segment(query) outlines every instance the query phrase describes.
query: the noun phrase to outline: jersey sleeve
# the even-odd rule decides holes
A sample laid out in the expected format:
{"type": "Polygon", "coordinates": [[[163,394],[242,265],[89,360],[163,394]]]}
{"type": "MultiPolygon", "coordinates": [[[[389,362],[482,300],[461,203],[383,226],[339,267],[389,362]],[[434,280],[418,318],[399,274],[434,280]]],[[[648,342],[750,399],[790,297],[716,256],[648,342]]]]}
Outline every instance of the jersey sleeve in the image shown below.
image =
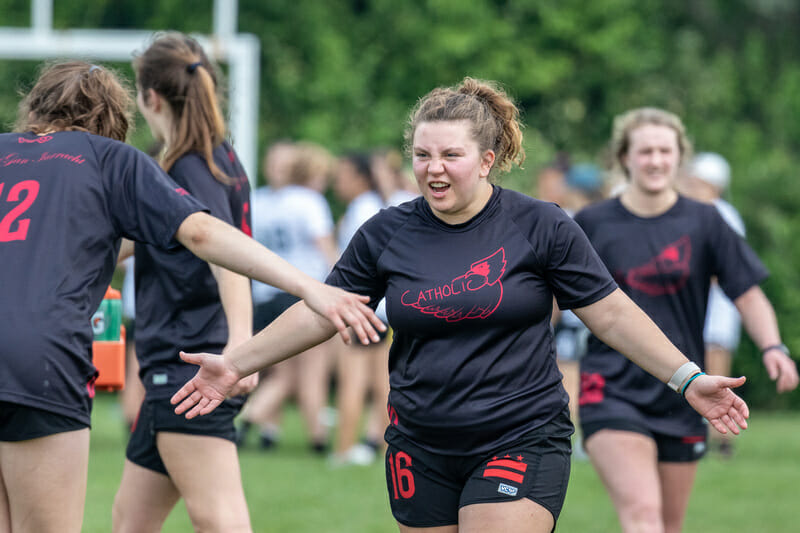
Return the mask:
{"type": "Polygon", "coordinates": [[[535,250],[546,250],[546,256],[542,258],[546,278],[561,309],[570,309],[589,305],[603,298],[615,290],[617,286],[609,272],[579,225],[562,210],[553,204],[547,204],[546,212],[550,220],[546,225],[551,233],[547,235],[544,242],[531,242],[535,250]]]}
{"type": "Polygon", "coordinates": [[[168,249],[179,245],[174,236],[182,222],[192,213],[208,209],[171,180],[152,158],[134,148],[123,143],[109,140],[94,143],[108,198],[108,207],[112,221],[121,235],[132,240],[146,243],[168,249]]]}
{"type": "Polygon", "coordinates": [[[381,222],[386,217],[382,211],[358,229],[326,280],[327,283],[357,294],[370,296],[369,306],[375,311],[386,290],[386,284],[379,272],[378,260],[390,237],[389,225],[381,222]]]}
{"type": "Polygon", "coordinates": [[[181,187],[187,191],[195,198],[204,204],[209,210],[210,214],[232,225],[236,225],[235,217],[231,207],[225,185],[216,179],[209,169],[203,158],[195,154],[188,154],[178,160],[169,171],[170,177],[181,187]]]}
{"type": "Polygon", "coordinates": [[[734,300],[752,287],[759,284],[768,277],[768,271],[752,249],[742,237],[726,222],[715,208],[711,207],[707,212],[710,239],[708,244],[711,251],[712,263],[712,274],[716,275],[720,286],[730,299],[734,300]]]}

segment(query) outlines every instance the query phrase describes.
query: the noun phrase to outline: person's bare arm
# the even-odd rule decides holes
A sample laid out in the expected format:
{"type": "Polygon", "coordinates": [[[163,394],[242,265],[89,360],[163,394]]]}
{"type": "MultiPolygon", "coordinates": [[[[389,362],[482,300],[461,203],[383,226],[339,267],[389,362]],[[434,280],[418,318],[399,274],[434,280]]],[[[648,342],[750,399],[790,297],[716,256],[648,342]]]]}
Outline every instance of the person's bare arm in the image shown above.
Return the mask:
{"type": "MultiPolygon", "coordinates": [[[[588,306],[572,310],[599,339],[666,384],[681,366],[689,361],[669,340],[650,318],[621,290],[617,289],[609,295],[588,306]]],[[[738,435],[740,427],[746,429],[749,411],[744,401],[730,390],[745,383],[745,377],[733,378],[718,376],[707,376],[703,374],[695,378],[684,391],[686,400],[720,432],[725,433],[729,429],[738,435]]]]}
{"type": "Polygon", "coordinates": [[[618,289],[606,297],[586,307],[574,309],[575,313],[600,340],[617,350],[646,371],[665,383],[669,380],[677,368],[688,360],[669,340],[650,318],[622,290],[618,289]]]}
{"type": "MultiPolygon", "coordinates": [[[[216,279],[222,307],[225,314],[228,330],[228,339],[223,354],[251,338],[253,325],[252,312],[253,308],[252,303],[250,283],[249,279],[233,272],[213,264],[209,264],[212,273],[216,279]]],[[[240,380],[230,394],[234,396],[251,392],[258,385],[258,374],[253,374],[240,380]]]]}
{"type": "Polygon", "coordinates": [[[741,315],[744,326],[749,335],[759,349],[763,354],[763,362],[771,379],[776,382],[776,388],[779,393],[791,391],[797,387],[800,380],[795,361],[778,348],[781,344],[781,339],[774,309],[760,287],[754,286],[743,293],[734,302],[741,315]]]}
{"type": "Polygon", "coordinates": [[[177,414],[186,413],[186,418],[191,418],[209,413],[229,395],[234,386],[241,378],[306,350],[331,338],[337,332],[332,324],[313,311],[303,302],[298,302],[282,314],[263,330],[245,343],[233,348],[223,355],[180,353],[183,360],[200,366],[198,373],[175,394],[171,400],[177,414]]]}
{"type": "Polygon", "coordinates": [[[363,343],[378,342],[379,338],[376,330],[385,331],[385,326],[366,304],[370,299],[366,296],[355,295],[324,284],[313,279],[240,231],[220,220],[205,213],[197,212],[187,217],[177,230],[175,238],[200,258],[246,276],[274,286],[303,299],[311,309],[331,321],[347,343],[351,339],[346,327],[351,326],[363,343]]]}

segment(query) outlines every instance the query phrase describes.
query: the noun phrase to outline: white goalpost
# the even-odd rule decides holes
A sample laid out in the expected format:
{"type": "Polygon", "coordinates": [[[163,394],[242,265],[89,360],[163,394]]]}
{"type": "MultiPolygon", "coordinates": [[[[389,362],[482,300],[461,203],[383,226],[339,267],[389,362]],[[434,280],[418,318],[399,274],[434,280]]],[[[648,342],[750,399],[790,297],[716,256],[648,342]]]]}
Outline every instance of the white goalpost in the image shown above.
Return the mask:
{"type": "MultiPolygon", "coordinates": [[[[214,0],[213,31],[211,35],[192,35],[203,47],[211,59],[228,65],[229,124],[233,144],[248,175],[252,187],[256,186],[258,154],[258,102],[260,69],[259,64],[260,42],[255,35],[236,33],[238,6],[238,0],[214,0]]],[[[103,61],[130,61],[134,51],[142,50],[152,35],[153,31],[84,29],[54,30],[52,25],[53,13],[53,0],[31,0],[31,28],[0,27],[0,59],[17,60],[38,60],[58,58],[70,58],[103,61]]]]}

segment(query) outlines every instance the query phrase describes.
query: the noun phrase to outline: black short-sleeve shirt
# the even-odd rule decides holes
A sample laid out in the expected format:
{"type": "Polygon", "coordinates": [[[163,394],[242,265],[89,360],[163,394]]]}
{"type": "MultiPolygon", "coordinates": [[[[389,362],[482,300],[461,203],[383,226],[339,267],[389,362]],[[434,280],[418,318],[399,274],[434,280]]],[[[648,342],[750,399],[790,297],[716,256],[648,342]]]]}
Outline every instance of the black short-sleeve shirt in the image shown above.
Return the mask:
{"type": "Polygon", "coordinates": [[[394,332],[390,356],[390,412],[393,423],[404,435],[430,451],[459,455],[482,452],[499,443],[508,442],[554,418],[568,402],[556,364],[550,321],[554,296],[563,308],[589,305],[610,293],[617,287],[578,226],[559,207],[496,186],[489,202],[481,212],[464,224],[448,225],[436,217],[422,198],[382,210],[359,229],[327,281],[352,292],[370,295],[373,306],[385,295],[389,322],[394,332]]]}
{"type": "MultiPolygon", "coordinates": [[[[723,220],[714,206],[680,197],[674,206],[661,215],[649,218],[639,217],[627,210],[617,197],[585,208],[575,217],[620,287],[646,312],[673,343],[689,358],[704,367],[703,327],[711,279],[716,276],[724,292],[733,300],[767,277],[766,269],[746,242],[723,220]]],[[[636,405],[649,421],[652,431],[679,436],[704,432],[702,418],[675,392],[593,336],[589,340],[588,354],[581,360],[582,375],[598,374],[604,383],[604,394],[636,405]]],[[[592,410],[581,411],[582,420],[591,421],[592,410]]],[[[581,404],[589,403],[589,396],[582,395],[581,404]]]]}
{"type": "MultiPolygon", "coordinates": [[[[197,368],[180,360],[179,351],[219,353],[227,342],[228,329],[216,281],[207,263],[182,246],[168,251],[150,245],[136,243],[135,250],[136,323],[137,356],[140,363],[140,374],[149,398],[169,397],[196,372],[197,368]]],[[[209,208],[210,214],[240,229],[250,236],[249,182],[237,157],[229,144],[225,142],[213,150],[214,162],[228,178],[225,182],[216,179],[201,154],[190,152],[179,158],[169,171],[169,175],[182,188],[209,208]]]]}
{"type": "Polygon", "coordinates": [[[88,424],[95,373],[91,358],[92,338],[90,318],[99,305],[114,272],[121,236],[166,248],[175,247],[174,234],[187,215],[205,208],[199,202],[181,192],[172,180],[145,154],[120,142],[82,132],[58,132],[40,136],[29,133],[0,135],[0,310],[0,400],[22,404],[75,418],[88,424]]]}

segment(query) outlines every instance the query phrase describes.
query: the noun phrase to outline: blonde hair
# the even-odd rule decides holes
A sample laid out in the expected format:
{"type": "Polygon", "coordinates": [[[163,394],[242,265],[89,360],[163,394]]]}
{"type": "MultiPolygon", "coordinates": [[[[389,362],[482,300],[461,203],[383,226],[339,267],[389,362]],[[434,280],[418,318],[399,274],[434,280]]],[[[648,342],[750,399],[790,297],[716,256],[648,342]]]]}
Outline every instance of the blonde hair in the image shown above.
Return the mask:
{"type": "Polygon", "coordinates": [[[54,131],[83,131],[124,142],[130,127],[134,102],[128,87],[116,73],[107,68],[80,61],[70,61],[44,65],[34,86],[19,104],[15,131],[32,131],[38,134],[54,131]]]}
{"type": "Polygon", "coordinates": [[[172,32],[157,35],[148,48],[133,60],[139,90],[146,91],[151,88],[168,103],[174,117],[170,141],[162,155],[160,164],[167,172],[181,156],[193,150],[203,156],[210,171],[218,181],[227,184],[231,181],[213,161],[213,150],[224,141],[225,125],[217,92],[217,72],[198,42],[187,35],[172,32]]]}
{"type": "Polygon", "coordinates": [[[295,146],[295,150],[292,155],[292,161],[289,167],[289,182],[296,185],[307,186],[316,179],[323,176],[327,177],[330,173],[332,169],[334,160],[332,155],[324,148],[317,144],[309,142],[298,142],[295,146]]]}
{"type": "Polygon", "coordinates": [[[472,124],[471,132],[481,152],[492,150],[495,154],[494,168],[504,171],[510,170],[513,164],[522,165],[525,155],[522,145],[522,134],[519,119],[519,110],[507,94],[493,82],[466,77],[458,86],[447,88],[436,88],[422,98],[411,111],[405,133],[406,149],[410,151],[416,129],[421,122],[468,120],[472,124]]]}
{"type": "Polygon", "coordinates": [[[663,126],[673,129],[676,133],[680,156],[680,166],[684,167],[692,156],[692,144],[687,136],[684,124],[678,116],[670,112],[655,107],[643,107],[630,110],[615,117],[613,124],[610,152],[612,157],[612,171],[616,174],[629,178],[628,172],[622,160],[630,148],[630,134],[633,130],[645,125],[652,125],[663,126]]]}

